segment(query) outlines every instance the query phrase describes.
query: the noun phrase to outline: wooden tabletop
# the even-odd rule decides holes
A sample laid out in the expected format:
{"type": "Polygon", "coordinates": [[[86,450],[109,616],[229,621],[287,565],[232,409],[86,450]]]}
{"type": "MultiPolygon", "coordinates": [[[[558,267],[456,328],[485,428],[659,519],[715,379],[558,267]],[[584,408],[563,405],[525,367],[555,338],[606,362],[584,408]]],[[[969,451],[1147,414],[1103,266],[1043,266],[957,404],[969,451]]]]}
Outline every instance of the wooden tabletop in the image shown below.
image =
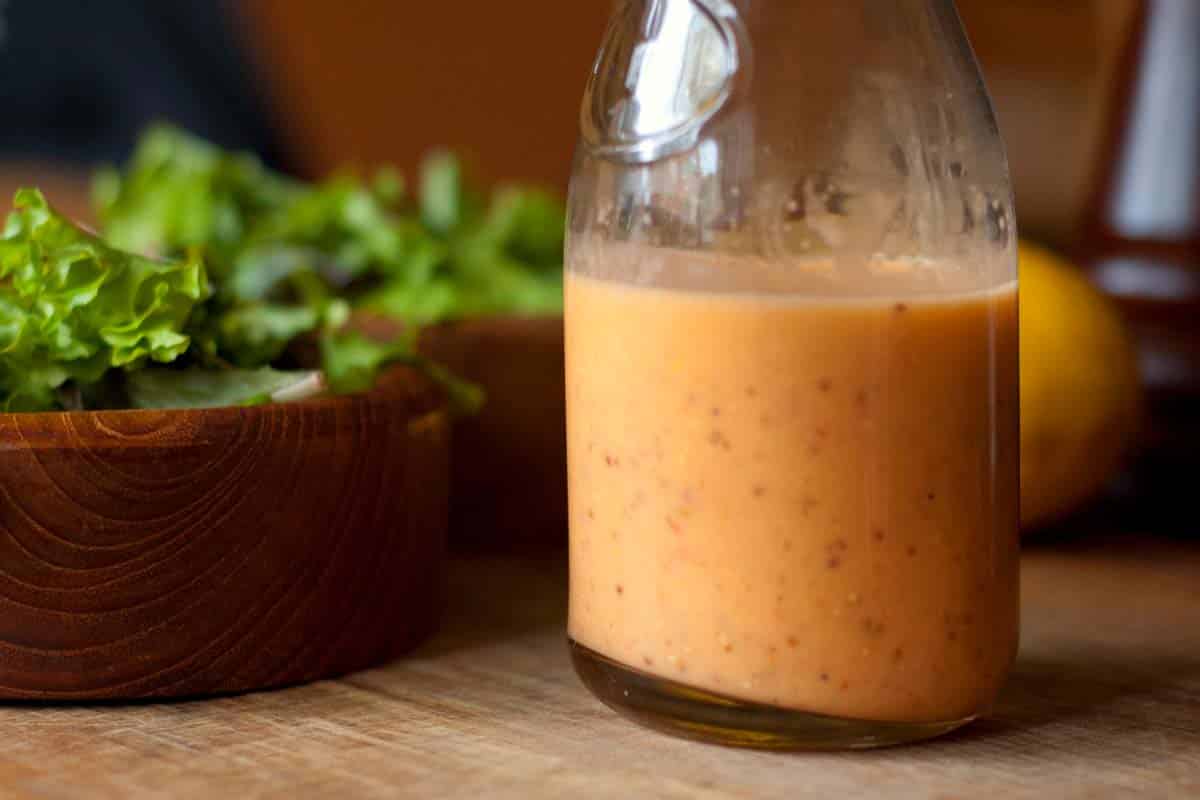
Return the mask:
{"type": "Polygon", "coordinates": [[[245,798],[360,797],[941,798],[1200,797],[1200,545],[1114,539],[1029,548],[1024,571],[1025,633],[1020,664],[994,715],[949,738],[927,744],[858,754],[779,754],[737,751],[680,741],[640,729],[610,713],[584,691],[571,672],[563,640],[564,567],[561,559],[480,558],[455,561],[451,577],[451,606],[443,633],[409,659],[346,679],[277,692],[175,704],[88,707],[0,706],[0,797],[245,798]]]}

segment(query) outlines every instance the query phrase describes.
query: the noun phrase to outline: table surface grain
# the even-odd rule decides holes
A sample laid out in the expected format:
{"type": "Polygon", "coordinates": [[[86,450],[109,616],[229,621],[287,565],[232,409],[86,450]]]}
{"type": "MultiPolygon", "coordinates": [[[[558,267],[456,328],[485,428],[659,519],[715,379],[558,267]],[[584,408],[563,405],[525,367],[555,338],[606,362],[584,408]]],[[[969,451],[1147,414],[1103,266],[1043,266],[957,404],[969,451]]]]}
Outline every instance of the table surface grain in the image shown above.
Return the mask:
{"type": "Polygon", "coordinates": [[[585,693],[570,669],[563,639],[564,567],[561,559],[471,558],[453,562],[450,606],[443,632],[411,658],[337,681],[274,692],[187,703],[89,706],[0,705],[0,796],[56,798],[494,797],[803,798],[991,798],[1200,797],[1200,545],[1119,539],[1031,547],[1025,556],[1023,650],[1014,676],[992,716],[950,737],[922,745],[856,754],[779,754],[737,751],[681,741],[640,729],[616,717],[585,693]]]}

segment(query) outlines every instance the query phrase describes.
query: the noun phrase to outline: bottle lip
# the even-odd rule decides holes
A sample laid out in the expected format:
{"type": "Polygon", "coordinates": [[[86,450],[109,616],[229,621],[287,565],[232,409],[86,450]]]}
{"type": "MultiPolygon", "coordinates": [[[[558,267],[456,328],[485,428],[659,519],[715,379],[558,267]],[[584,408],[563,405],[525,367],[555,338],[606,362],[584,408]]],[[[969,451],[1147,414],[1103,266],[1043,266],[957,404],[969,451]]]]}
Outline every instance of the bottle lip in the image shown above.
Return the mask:
{"type": "MultiPolygon", "coordinates": [[[[627,0],[613,17],[595,62],[582,103],[580,126],[582,142],[592,156],[629,163],[650,163],[694,148],[704,127],[727,106],[746,71],[748,40],[737,10],[729,0],[687,0],[686,5],[691,11],[690,21],[674,9],[686,7],[681,0],[649,0],[643,4],[627,0]],[[666,36],[682,34],[680,23],[701,20],[707,24],[708,45],[720,43],[719,54],[704,54],[720,60],[719,74],[687,110],[640,107],[639,91],[652,100],[662,97],[663,70],[675,69],[673,85],[677,89],[670,102],[678,102],[684,78],[698,76],[700,58],[678,41],[664,41],[666,36]],[[629,36],[629,25],[640,27],[637,43],[630,48],[622,39],[629,36]],[[657,80],[646,81],[644,69],[657,68],[657,80]],[[621,81],[616,91],[611,83],[621,81]]],[[[712,67],[711,59],[704,67],[712,67]]]]}

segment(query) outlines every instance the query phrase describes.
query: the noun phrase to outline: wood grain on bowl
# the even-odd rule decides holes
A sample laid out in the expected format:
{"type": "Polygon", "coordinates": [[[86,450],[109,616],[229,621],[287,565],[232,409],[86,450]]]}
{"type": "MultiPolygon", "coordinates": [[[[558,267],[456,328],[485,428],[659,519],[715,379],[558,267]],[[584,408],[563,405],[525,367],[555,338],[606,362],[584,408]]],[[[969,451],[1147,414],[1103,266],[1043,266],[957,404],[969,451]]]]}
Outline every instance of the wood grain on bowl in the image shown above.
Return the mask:
{"type": "Polygon", "coordinates": [[[294,404],[192,411],[141,411],[0,415],[0,698],[71,700],[191,696],[264,688],[337,675],[395,657],[433,631],[441,603],[448,482],[448,417],[435,393],[416,375],[398,371],[372,394],[294,404]]]}

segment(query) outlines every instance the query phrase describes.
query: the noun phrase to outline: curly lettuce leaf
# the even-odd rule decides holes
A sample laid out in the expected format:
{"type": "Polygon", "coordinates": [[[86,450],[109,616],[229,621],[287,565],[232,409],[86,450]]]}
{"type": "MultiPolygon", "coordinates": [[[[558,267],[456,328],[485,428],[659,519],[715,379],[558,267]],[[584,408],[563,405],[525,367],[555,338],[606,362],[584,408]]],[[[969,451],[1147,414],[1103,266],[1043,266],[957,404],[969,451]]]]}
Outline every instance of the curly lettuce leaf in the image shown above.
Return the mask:
{"type": "Polygon", "coordinates": [[[55,212],[37,190],[23,189],[17,192],[0,244],[0,402],[6,410],[48,410],[60,407],[56,392],[70,381],[82,385],[97,383],[110,369],[136,370],[148,362],[171,363],[187,351],[191,342],[185,328],[194,309],[211,295],[204,264],[193,255],[179,261],[157,261],[117,250],[55,212]]]}

